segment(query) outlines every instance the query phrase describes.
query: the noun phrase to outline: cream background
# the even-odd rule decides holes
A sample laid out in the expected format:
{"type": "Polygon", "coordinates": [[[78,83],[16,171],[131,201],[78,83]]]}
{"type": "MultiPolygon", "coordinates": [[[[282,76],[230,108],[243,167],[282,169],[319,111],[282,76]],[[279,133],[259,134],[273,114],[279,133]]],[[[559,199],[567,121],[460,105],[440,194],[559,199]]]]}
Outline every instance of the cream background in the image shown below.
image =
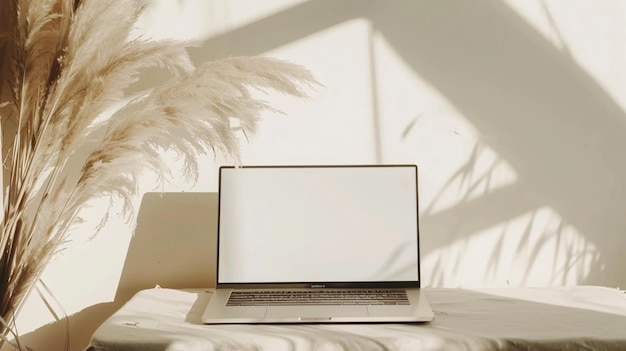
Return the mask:
{"type": "MultiPolygon", "coordinates": [[[[395,1],[267,0],[158,0],[147,9],[139,30],[155,37],[204,38],[204,45],[190,51],[196,63],[233,55],[267,55],[286,59],[308,67],[324,85],[307,102],[276,95],[264,97],[287,115],[266,114],[257,133],[241,145],[245,164],[344,163],[417,163],[420,168],[420,202],[423,282],[428,286],[444,287],[531,286],[590,284],[624,288],[626,284],[625,231],[626,160],[622,155],[626,145],[626,5],[622,0],[399,0],[395,1]]],[[[214,233],[218,165],[225,162],[219,157],[203,157],[203,173],[195,185],[181,179],[156,190],[154,175],[146,174],[141,183],[142,195],[136,198],[137,225],[113,216],[102,234],[90,240],[92,230],[102,216],[106,203],[94,201],[84,214],[92,220],[74,234],[71,246],[50,265],[43,278],[69,317],[71,350],[84,349],[93,330],[136,290],[160,284],[165,287],[200,287],[213,285],[214,233]]],[[[37,350],[61,349],[65,338],[65,321],[58,322],[34,293],[17,320],[24,343],[37,350]]],[[[146,76],[144,84],[160,78],[146,76]]]]}

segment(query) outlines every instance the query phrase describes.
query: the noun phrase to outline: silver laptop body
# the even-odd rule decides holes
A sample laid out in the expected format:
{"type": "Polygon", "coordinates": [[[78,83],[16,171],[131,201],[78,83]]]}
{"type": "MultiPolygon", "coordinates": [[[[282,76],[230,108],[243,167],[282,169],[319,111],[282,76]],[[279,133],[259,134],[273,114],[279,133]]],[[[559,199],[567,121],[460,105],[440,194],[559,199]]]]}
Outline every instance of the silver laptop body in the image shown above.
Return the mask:
{"type": "Polygon", "coordinates": [[[325,323],[348,322],[423,322],[432,320],[434,315],[420,287],[417,175],[417,165],[351,165],[347,166],[263,166],[221,167],[219,175],[218,244],[216,289],[203,315],[202,322],[210,324],[235,323],[325,323]]]}

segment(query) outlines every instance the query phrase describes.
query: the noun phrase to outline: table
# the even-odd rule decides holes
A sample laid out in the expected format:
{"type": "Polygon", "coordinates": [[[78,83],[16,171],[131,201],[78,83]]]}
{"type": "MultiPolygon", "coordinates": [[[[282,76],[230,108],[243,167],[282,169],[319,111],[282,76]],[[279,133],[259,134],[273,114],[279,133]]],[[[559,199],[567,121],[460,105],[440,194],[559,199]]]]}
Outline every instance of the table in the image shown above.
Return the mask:
{"type": "Polygon", "coordinates": [[[96,330],[87,351],[144,350],[190,351],[211,350],[486,350],[626,350],[626,295],[618,289],[594,286],[476,289],[424,289],[435,315],[435,320],[429,323],[401,324],[323,324],[297,325],[203,325],[199,319],[212,293],[211,289],[178,290],[157,288],[140,291],[96,330]]]}

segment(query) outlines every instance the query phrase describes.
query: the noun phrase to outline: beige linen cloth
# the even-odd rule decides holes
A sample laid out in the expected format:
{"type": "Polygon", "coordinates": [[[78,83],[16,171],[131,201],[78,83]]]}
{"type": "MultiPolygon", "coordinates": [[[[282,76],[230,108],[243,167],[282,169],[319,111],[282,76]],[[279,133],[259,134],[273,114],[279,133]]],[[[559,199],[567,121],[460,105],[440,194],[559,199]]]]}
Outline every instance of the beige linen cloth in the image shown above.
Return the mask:
{"type": "Polygon", "coordinates": [[[436,315],[432,323],[400,324],[223,325],[202,325],[200,318],[211,295],[211,290],[196,290],[150,289],[141,291],[99,327],[93,335],[88,351],[153,350],[173,351],[238,350],[453,350],[626,350],[626,295],[617,289],[593,286],[569,287],[481,289],[423,289],[436,315]]]}

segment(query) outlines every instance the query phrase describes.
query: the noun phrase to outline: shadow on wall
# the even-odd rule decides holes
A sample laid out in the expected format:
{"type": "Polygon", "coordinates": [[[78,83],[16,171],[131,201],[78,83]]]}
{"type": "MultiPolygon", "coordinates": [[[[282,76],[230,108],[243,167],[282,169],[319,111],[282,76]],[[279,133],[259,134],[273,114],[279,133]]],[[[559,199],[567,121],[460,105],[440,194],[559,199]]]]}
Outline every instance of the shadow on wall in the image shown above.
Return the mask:
{"type": "Polygon", "coordinates": [[[82,350],[88,345],[90,337],[100,324],[124,304],[139,290],[153,288],[158,285],[164,288],[203,288],[215,286],[217,212],[218,200],[217,193],[194,193],[146,193],[143,197],[137,216],[137,225],[127,253],[116,295],[113,302],[91,306],[69,317],[69,321],[63,320],[49,324],[20,337],[21,342],[34,350],[49,350],[51,345],[64,345],[67,322],[69,325],[71,350],[82,350]]]}
{"type": "MultiPolygon", "coordinates": [[[[559,278],[575,273],[584,259],[591,264],[588,273],[577,277],[576,284],[626,285],[624,270],[626,258],[622,253],[626,240],[623,218],[626,194],[626,161],[621,154],[626,145],[626,131],[624,111],[565,50],[560,50],[549,42],[534,28],[501,0],[489,0],[478,3],[459,0],[422,1],[406,0],[390,2],[381,0],[357,1],[312,0],[208,40],[202,47],[191,51],[194,61],[201,62],[230,55],[253,55],[262,53],[355,18],[364,18],[371,22],[373,33],[382,36],[408,66],[437,90],[478,129],[481,144],[492,149],[515,170],[518,179],[514,184],[495,190],[487,190],[480,196],[469,199],[466,191],[459,191],[458,198],[466,198],[454,207],[438,213],[426,212],[422,218],[423,255],[452,244],[465,241],[478,232],[529,214],[530,227],[539,208],[549,208],[562,220],[560,228],[572,227],[583,236],[588,248],[569,247],[562,229],[547,230],[542,234],[557,244],[555,251],[565,251],[564,262],[521,262],[528,267],[516,281],[524,285],[532,269],[553,269],[552,283],[560,284],[559,278]],[[590,249],[592,257],[583,258],[590,249]]],[[[528,235],[523,232],[515,256],[529,252],[531,258],[544,249],[545,237],[535,243],[527,243],[528,235]]],[[[492,264],[514,265],[514,257],[503,257],[497,248],[490,252],[492,264]]],[[[466,165],[448,181],[450,191],[457,177],[472,178],[471,168],[466,165]]],[[[412,138],[413,121],[397,135],[398,140],[412,138]]],[[[444,273],[438,270],[432,278],[434,285],[445,284],[444,273]]],[[[380,145],[381,163],[392,153],[380,145]]],[[[392,116],[375,116],[377,123],[388,123],[392,116]]]]}
{"type": "MultiPolygon", "coordinates": [[[[410,11],[400,11],[380,6],[373,20],[374,25],[412,68],[432,84],[461,111],[480,132],[482,142],[494,149],[517,173],[518,181],[514,184],[462,203],[442,213],[425,217],[423,222],[428,231],[445,234],[436,237],[425,235],[427,248],[435,248],[461,237],[534,211],[543,205],[554,209],[567,225],[572,226],[597,248],[600,255],[594,262],[588,275],[579,279],[578,284],[625,284],[623,271],[626,261],[620,252],[626,243],[622,217],[626,188],[622,175],[626,174],[626,164],[621,151],[626,145],[625,115],[620,106],[565,52],[559,51],[507,6],[498,1],[486,2],[487,7],[456,1],[439,2],[421,2],[410,11]],[[406,32],[416,33],[411,40],[407,40],[406,32]],[[449,18],[445,23],[432,19],[449,18]]],[[[570,260],[562,267],[571,268],[581,252],[570,252],[570,260]]],[[[563,232],[543,233],[558,237],[563,232]]],[[[498,250],[490,254],[498,259],[498,250]]]]}
{"type": "Polygon", "coordinates": [[[218,193],[145,193],[138,215],[136,232],[130,244],[115,300],[126,300],[140,290],[154,287],[158,285],[165,288],[203,288],[215,286],[217,213],[218,201],[218,193]]]}
{"type": "MultiPolygon", "coordinates": [[[[598,252],[587,275],[579,277],[577,284],[626,285],[623,269],[626,265],[624,225],[626,160],[620,155],[626,146],[624,112],[618,105],[569,54],[556,48],[501,0],[470,2],[462,0],[400,0],[392,2],[377,0],[312,0],[208,40],[202,47],[191,51],[194,61],[202,62],[227,56],[260,54],[355,18],[369,19],[374,33],[384,38],[412,70],[447,98],[479,131],[481,143],[492,149],[515,170],[517,181],[513,184],[470,197],[467,191],[459,191],[461,202],[441,212],[426,211],[421,221],[422,252],[424,256],[458,241],[469,239],[476,233],[525,214],[533,214],[540,207],[551,207],[567,226],[573,226],[598,252]]],[[[72,345],[86,345],[90,333],[135,291],[158,284],[164,287],[205,287],[214,285],[215,248],[207,244],[214,239],[216,194],[180,193],[149,193],[144,197],[138,216],[137,230],[129,250],[114,303],[92,306],[70,317],[72,345]],[[206,255],[190,255],[188,250],[208,247],[206,255]],[[191,271],[175,269],[183,265],[199,269],[191,271]],[[208,234],[197,230],[212,227],[208,234]]],[[[57,322],[22,337],[33,349],[47,349],[51,341],[62,337],[64,322],[57,322]]],[[[447,182],[452,190],[457,179],[471,179],[471,159],[447,182]]],[[[489,254],[494,265],[505,265],[497,245],[489,254]]],[[[565,247],[571,259],[560,269],[569,270],[580,253],[565,247]]],[[[400,130],[409,131],[396,137],[411,139],[418,124],[400,130]]],[[[433,283],[445,283],[442,272],[436,272],[433,283]]],[[[391,153],[380,145],[381,163],[391,153]]],[[[522,250],[527,236],[523,232],[517,251],[522,250]]],[[[379,116],[378,123],[387,123],[388,116],[379,116]]],[[[561,231],[543,234],[559,238],[561,231]]],[[[526,262],[528,272],[534,263],[526,262]]]]}

